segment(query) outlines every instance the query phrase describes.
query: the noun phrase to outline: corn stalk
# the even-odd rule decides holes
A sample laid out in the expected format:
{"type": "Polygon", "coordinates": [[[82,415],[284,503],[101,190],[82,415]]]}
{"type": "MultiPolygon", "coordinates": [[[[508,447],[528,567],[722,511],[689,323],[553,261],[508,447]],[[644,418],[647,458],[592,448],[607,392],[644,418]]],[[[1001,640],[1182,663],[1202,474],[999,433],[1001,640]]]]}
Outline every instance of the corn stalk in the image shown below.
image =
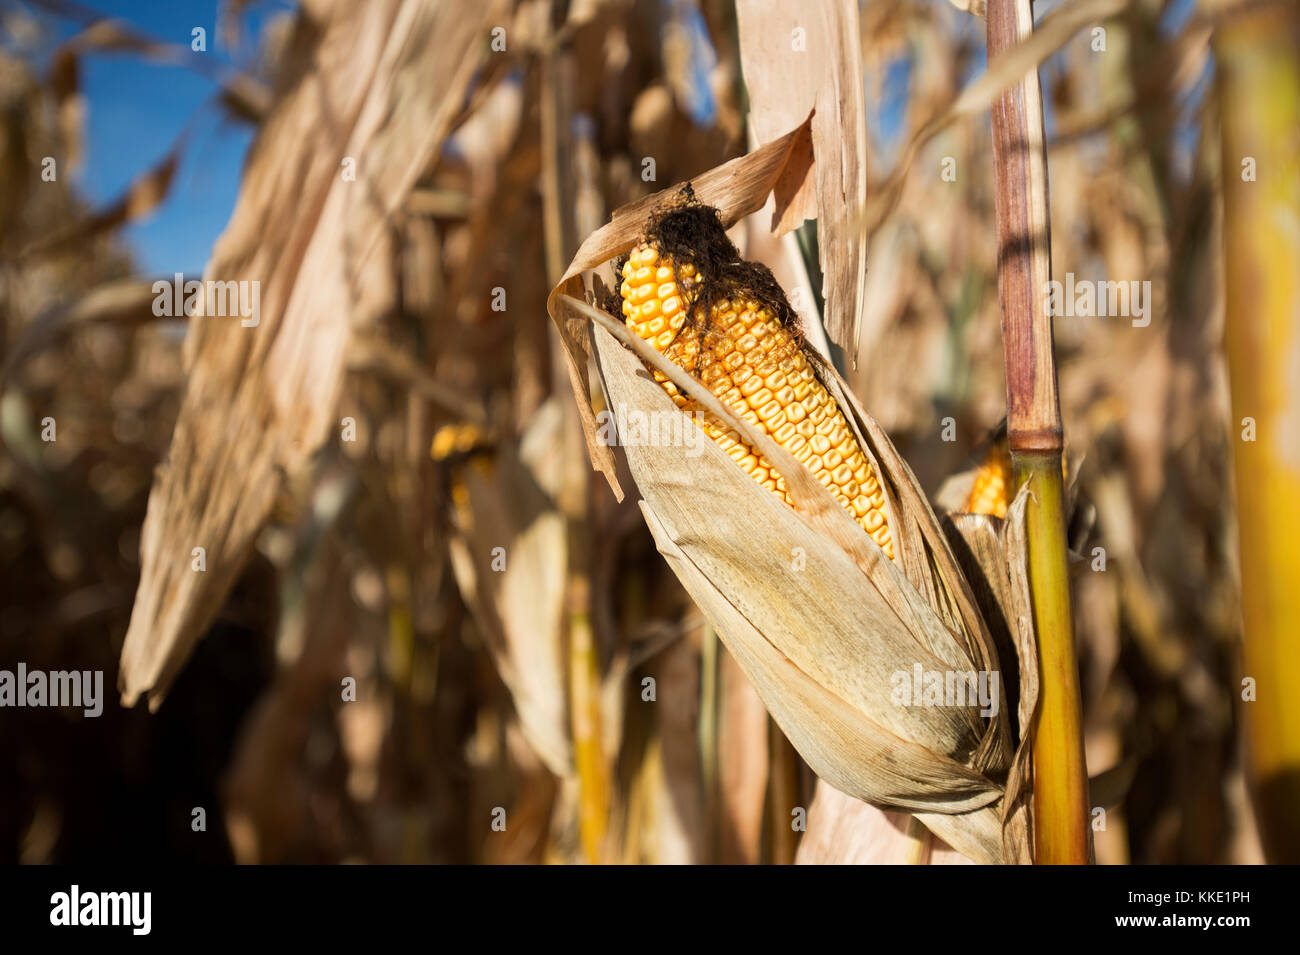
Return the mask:
{"type": "MultiPolygon", "coordinates": [[[[1063,441],[1050,317],[1045,310],[1043,293],[1050,278],[1050,235],[1041,92],[1036,67],[1002,92],[992,106],[998,275],[1008,397],[1008,438],[1017,488],[1028,486],[1031,495],[1027,506],[1028,574],[1039,654],[1040,696],[1033,731],[1035,735],[1033,769],[1035,860],[1047,864],[1087,864],[1091,855],[1087,805],[1087,780],[1082,745],[1079,686],[1067,570],[1062,466],[1063,441]]],[[[1033,31],[1031,0],[990,0],[987,10],[990,73],[997,57],[1029,38],[1033,31]]]]}
{"type": "Polygon", "coordinates": [[[1294,633],[1300,614],[1300,544],[1294,531],[1300,523],[1300,381],[1300,286],[1295,267],[1300,258],[1300,149],[1296,118],[1300,113],[1300,20],[1295,3],[1270,5],[1230,18],[1217,30],[1214,41],[1220,102],[1224,210],[1226,339],[1233,413],[1231,433],[1235,465],[1246,676],[1255,680],[1256,698],[1245,706],[1251,776],[1264,839],[1272,862],[1300,862],[1300,718],[1295,701],[1300,695],[1300,647],[1294,633]],[[1246,418],[1253,420],[1254,434],[1248,437],[1246,418]]]}

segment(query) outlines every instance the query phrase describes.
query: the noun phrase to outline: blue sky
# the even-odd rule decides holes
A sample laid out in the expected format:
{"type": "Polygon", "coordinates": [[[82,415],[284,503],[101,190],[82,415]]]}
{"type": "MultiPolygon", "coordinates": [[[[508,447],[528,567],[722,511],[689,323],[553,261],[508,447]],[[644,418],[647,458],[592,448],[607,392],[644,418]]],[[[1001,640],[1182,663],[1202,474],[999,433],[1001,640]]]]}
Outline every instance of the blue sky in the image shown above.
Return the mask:
{"type": "MultiPolygon", "coordinates": [[[[131,53],[93,54],[83,59],[81,79],[87,102],[84,163],[74,185],[96,207],[114,199],[140,174],[162,160],[188,123],[189,131],[175,182],[167,200],[150,218],[124,229],[124,238],[143,274],[201,273],[214,241],[224,228],[234,204],[245,154],[253,136],[249,125],[225,118],[215,99],[219,88],[214,81],[187,68],[153,62],[131,53]]],[[[226,67],[233,61],[216,33],[217,0],[89,0],[84,7],[128,22],[154,40],[189,46],[195,26],[207,30],[207,55],[226,67]]],[[[244,16],[242,59],[252,59],[260,30],[270,16],[292,7],[289,3],[276,0],[252,4],[255,8],[244,16]]],[[[68,38],[80,30],[77,23],[54,19],[58,38],[68,38]]],[[[38,15],[50,22],[48,13],[38,9],[38,15]]]]}
{"type": "MultiPolygon", "coordinates": [[[[166,201],[150,218],[125,228],[123,236],[144,275],[199,274],[232,211],[252,131],[247,125],[226,118],[214,101],[219,89],[213,80],[188,68],[152,62],[134,54],[92,54],[82,61],[82,84],[87,97],[85,161],[75,185],[95,206],[112,201],[139,175],[162,159],[187,125],[189,132],[177,178],[166,201]]],[[[207,29],[208,56],[223,67],[232,65],[231,53],[222,44],[216,25],[218,0],[86,0],[84,8],[127,21],[154,40],[189,46],[194,27],[207,29]]],[[[878,146],[888,158],[896,150],[911,79],[909,60],[902,58],[891,64],[882,102],[869,105],[869,121],[878,146]]],[[[292,0],[254,0],[242,19],[243,46],[235,58],[245,62],[254,56],[253,46],[269,18],[292,8],[292,0]]],[[[1170,33],[1189,15],[1193,0],[1178,0],[1170,11],[1163,28],[1170,33]]],[[[54,24],[58,39],[67,39],[80,30],[76,22],[53,19],[41,9],[40,17],[54,24]]],[[[958,29],[982,30],[982,23],[943,6],[958,29]]],[[[711,119],[712,101],[695,103],[699,122],[711,119]]],[[[975,73],[984,70],[982,50],[976,45],[975,73]]],[[[1049,102],[1048,126],[1053,125],[1049,102]]]]}

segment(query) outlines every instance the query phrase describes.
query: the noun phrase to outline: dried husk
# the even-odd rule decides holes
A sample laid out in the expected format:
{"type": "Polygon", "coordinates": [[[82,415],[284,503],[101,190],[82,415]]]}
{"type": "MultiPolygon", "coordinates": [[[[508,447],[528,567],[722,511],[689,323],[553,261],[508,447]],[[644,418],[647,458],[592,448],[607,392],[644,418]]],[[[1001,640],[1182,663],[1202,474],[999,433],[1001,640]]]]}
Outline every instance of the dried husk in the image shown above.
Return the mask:
{"type": "Polygon", "coordinates": [[[1016,667],[1004,667],[1004,693],[1016,716],[1013,733],[1018,743],[1007,782],[1003,805],[1004,843],[1013,862],[1032,863],[1032,812],[1031,793],[1033,729],[1038,700],[1038,662],[1027,570],[1027,530],[1024,522],[1029,493],[1023,487],[1009,506],[1006,519],[980,514],[949,514],[946,523],[952,544],[986,620],[990,623],[1002,660],[1016,660],[1016,667]]]}
{"type": "MultiPolygon", "coordinates": [[[[891,701],[891,674],[920,663],[925,670],[974,670],[979,668],[883,553],[871,566],[874,579],[843,549],[832,545],[789,507],[751,480],[712,442],[704,441],[693,459],[679,447],[637,443],[624,448],[643,497],[642,508],[660,551],[751,680],[779,725],[817,774],[845,792],[879,805],[921,812],[942,837],[979,861],[1000,861],[1000,819],[994,812],[976,813],[1000,800],[1001,786],[975,766],[992,748],[999,725],[987,726],[972,707],[896,707],[891,701]]],[[[601,330],[595,334],[599,363],[611,405],[668,416],[681,414],[638,362],[601,330]]]]}
{"type": "MultiPolygon", "coordinates": [[[[779,725],[816,773],[838,789],[879,807],[911,811],[946,842],[979,862],[1023,861],[1029,854],[1023,838],[1004,846],[1004,788],[1015,754],[1006,708],[986,719],[975,706],[904,706],[893,703],[891,675],[901,671],[979,672],[1000,670],[998,649],[942,530],[914,477],[878,424],[861,408],[831,368],[819,373],[855,429],[884,486],[899,560],[890,561],[819,483],[788,452],[723,406],[711,393],[628,331],[621,321],[572,297],[575,276],[628,249],[645,231],[657,202],[645,201],[618,211],[611,223],[588,239],[548,302],[569,347],[573,373],[584,366],[586,319],[590,320],[600,376],[618,422],[639,413],[675,428],[695,428],[644,369],[649,363],[733,429],[781,472],[796,506],[792,508],[752,481],[712,441],[699,441],[688,454],[682,442],[628,441],[624,449],[649,527],[669,564],[747,674],[779,725]]],[[[691,183],[699,198],[718,207],[725,225],[759,207],[774,183],[798,179],[787,167],[805,161],[790,146],[806,126],[691,183]],[[775,149],[785,150],[779,166],[771,163],[775,149]]],[[[595,465],[604,469],[612,457],[596,435],[584,375],[573,375],[595,465]]]]}
{"type": "MultiPolygon", "coordinates": [[[[1019,666],[1002,668],[1007,705],[1016,712],[1016,726],[1031,726],[1037,699],[1037,659],[1030,622],[1025,557],[1024,511],[1028,493],[1022,493],[1012,502],[1007,519],[978,514],[948,514],[944,522],[950,541],[984,615],[994,633],[1002,660],[1017,660],[1019,666]]],[[[920,859],[905,824],[906,815],[884,811],[851,799],[824,781],[819,781],[808,814],[808,830],[799,847],[797,864],[961,864],[967,860],[940,842],[921,847],[920,859]]],[[[1008,862],[1032,863],[1029,773],[1032,768],[1030,745],[1022,734],[1002,804],[1004,851],[1008,862]]],[[[1109,796],[1126,784],[1126,773],[1118,772],[1101,783],[1109,796]]],[[[1103,805],[1097,780],[1090,785],[1098,805],[1103,805]]]]}

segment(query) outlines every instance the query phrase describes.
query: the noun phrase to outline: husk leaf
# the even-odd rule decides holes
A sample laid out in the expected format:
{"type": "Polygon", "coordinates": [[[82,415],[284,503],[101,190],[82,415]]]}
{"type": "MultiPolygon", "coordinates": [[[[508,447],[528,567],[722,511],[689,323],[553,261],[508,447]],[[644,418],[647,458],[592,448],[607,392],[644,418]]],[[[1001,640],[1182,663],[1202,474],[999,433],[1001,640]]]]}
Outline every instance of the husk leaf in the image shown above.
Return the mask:
{"type": "MultiPolygon", "coordinates": [[[[609,224],[588,238],[547,303],[567,345],[572,379],[594,465],[613,479],[613,456],[592,414],[584,371],[588,342],[594,342],[598,367],[613,420],[670,423],[666,434],[684,436],[695,427],[645,370],[649,364],[746,441],[784,477],[794,508],[755,483],[711,440],[632,440],[624,445],[629,469],[643,497],[641,510],[662,554],[741,666],[781,728],[816,773],[837,789],[882,808],[907,810],[967,857],[983,862],[1023,861],[1020,843],[1005,844],[1003,795],[1014,752],[1006,708],[987,718],[974,706],[911,706],[894,702],[894,676],[914,671],[975,672],[1000,670],[998,648],[961,568],[915,477],[885,434],[832,369],[819,362],[819,375],[850,421],[885,490],[898,561],[892,561],[792,455],[626,328],[622,321],[578,299],[580,274],[627,250],[644,235],[664,193],[618,211],[609,224]]],[[[807,123],[784,138],[692,181],[698,199],[719,208],[724,225],[761,206],[769,189],[795,179],[807,123]]]]}
{"type": "MultiPolygon", "coordinates": [[[[998,813],[973,812],[998,803],[1002,787],[976,766],[998,724],[989,727],[973,708],[894,706],[890,675],[919,663],[926,670],[975,670],[973,661],[883,554],[865,570],[848,549],[828,545],[824,535],[747,476],[712,441],[701,441],[697,457],[663,444],[637,443],[626,447],[629,467],[644,498],[642,508],[660,551],[754,684],[774,718],[815,772],[843,791],[877,805],[916,811],[947,841],[980,861],[1002,861],[998,813]],[[803,558],[801,570],[792,570],[796,555],[803,558]]],[[[598,360],[611,404],[662,416],[681,415],[639,362],[601,329],[595,332],[598,360]]],[[[822,519],[843,513],[832,499],[822,519]]],[[[869,538],[852,524],[852,532],[873,548],[869,538]]]]}

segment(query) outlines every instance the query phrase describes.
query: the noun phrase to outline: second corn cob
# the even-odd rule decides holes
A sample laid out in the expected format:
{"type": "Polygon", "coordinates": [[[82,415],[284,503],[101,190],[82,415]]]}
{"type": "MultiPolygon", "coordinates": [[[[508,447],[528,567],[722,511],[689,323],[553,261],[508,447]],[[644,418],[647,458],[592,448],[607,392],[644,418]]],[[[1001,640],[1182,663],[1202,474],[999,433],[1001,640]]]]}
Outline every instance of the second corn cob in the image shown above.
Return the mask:
{"type": "Polygon", "coordinates": [[[1004,433],[991,444],[976,472],[963,512],[990,515],[1005,519],[1012,485],[1012,465],[1006,435],[1004,433]]]}
{"type": "MultiPolygon", "coordinates": [[[[975,473],[971,488],[961,513],[982,514],[1005,519],[1011,499],[1014,495],[1013,467],[1006,430],[1002,429],[988,446],[975,473]]],[[[1062,460],[1062,477],[1068,485],[1069,475],[1066,460],[1062,460]]]]}

